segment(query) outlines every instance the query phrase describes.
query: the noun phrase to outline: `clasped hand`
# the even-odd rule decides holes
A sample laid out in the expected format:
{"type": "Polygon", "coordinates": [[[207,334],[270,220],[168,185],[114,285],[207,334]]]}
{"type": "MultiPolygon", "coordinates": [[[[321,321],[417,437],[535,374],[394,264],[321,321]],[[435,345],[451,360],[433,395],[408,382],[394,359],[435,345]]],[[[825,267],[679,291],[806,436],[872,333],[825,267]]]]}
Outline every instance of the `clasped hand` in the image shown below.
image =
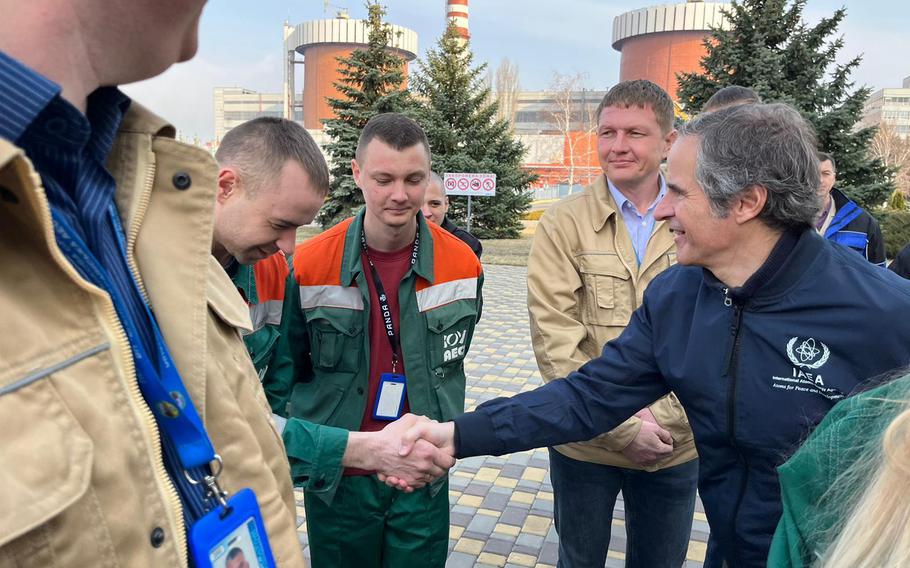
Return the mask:
{"type": "Polygon", "coordinates": [[[382,446],[379,450],[381,457],[375,456],[379,462],[375,468],[379,478],[389,486],[408,492],[422,487],[445,474],[455,464],[454,426],[452,422],[440,423],[423,416],[407,414],[385,427],[380,433],[382,446]]]}

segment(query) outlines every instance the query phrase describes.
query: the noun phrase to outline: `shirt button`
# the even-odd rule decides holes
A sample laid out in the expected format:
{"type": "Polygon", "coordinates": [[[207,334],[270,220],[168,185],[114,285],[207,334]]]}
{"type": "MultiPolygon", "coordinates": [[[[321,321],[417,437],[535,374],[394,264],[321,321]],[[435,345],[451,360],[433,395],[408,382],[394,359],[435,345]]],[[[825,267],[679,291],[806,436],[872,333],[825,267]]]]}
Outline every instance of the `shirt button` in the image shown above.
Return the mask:
{"type": "Polygon", "coordinates": [[[172,179],[173,185],[179,190],[184,190],[188,189],[191,185],[192,181],[190,175],[185,172],[177,172],[172,179]]]}
{"type": "Polygon", "coordinates": [[[316,481],[314,485],[316,489],[322,489],[325,485],[325,481],[324,479],[320,479],[316,481]]]}
{"type": "Polygon", "coordinates": [[[363,395],[364,393],[364,389],[361,387],[357,387],[357,391],[358,395],[363,395]]]}
{"type": "Polygon", "coordinates": [[[161,547],[165,540],[165,531],[161,527],[157,527],[151,532],[150,539],[151,545],[156,548],[161,547]]]}

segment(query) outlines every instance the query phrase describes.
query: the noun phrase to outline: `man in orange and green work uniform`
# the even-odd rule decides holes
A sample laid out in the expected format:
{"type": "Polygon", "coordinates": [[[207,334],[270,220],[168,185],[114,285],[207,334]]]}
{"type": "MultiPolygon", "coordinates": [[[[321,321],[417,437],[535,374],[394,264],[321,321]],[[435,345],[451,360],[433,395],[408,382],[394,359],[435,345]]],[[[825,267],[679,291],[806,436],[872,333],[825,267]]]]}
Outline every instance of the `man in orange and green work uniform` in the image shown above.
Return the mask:
{"type": "Polygon", "coordinates": [[[415,122],[397,113],[374,116],[363,129],[352,166],[354,180],[362,190],[366,206],[359,214],[296,248],[293,274],[298,289],[284,315],[282,334],[292,349],[296,374],[290,399],[290,418],[284,437],[295,483],[309,483],[305,496],[312,565],[316,568],[401,566],[444,567],[447,553],[449,525],[447,479],[412,492],[399,492],[378,481],[373,467],[349,467],[321,485],[311,483],[302,467],[316,444],[301,430],[293,429],[299,418],[349,431],[350,439],[396,427],[414,416],[389,424],[407,412],[445,421],[463,412],[465,385],[464,362],[481,309],[482,267],[471,249],[455,236],[423,218],[419,212],[430,176],[430,152],[425,133],[415,122]]]}

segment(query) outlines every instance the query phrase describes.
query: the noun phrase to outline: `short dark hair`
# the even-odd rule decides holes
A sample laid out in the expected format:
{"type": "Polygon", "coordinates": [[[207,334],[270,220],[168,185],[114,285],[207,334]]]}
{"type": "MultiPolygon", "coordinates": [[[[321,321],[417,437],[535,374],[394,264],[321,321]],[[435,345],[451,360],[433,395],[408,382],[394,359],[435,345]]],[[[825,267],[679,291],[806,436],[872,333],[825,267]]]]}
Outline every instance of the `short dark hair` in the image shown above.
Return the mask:
{"type": "Polygon", "coordinates": [[[233,547],[228,553],[225,560],[229,561],[244,553],[242,549],[239,547],[233,547]]]}
{"type": "Polygon", "coordinates": [[[609,107],[627,108],[633,106],[644,108],[650,107],[654,112],[659,126],[664,134],[668,133],[673,129],[674,119],[674,107],[673,102],[665,90],[653,82],[646,80],[631,80],[621,82],[611,88],[602,99],[595,112],[595,119],[598,123],[603,109],[609,107]]]}
{"type": "Polygon", "coordinates": [[[835,172],[837,171],[837,167],[836,162],[833,156],[829,153],[819,151],[817,154],[818,160],[820,164],[825,161],[830,161],[835,172]]]}
{"type": "Polygon", "coordinates": [[[704,105],[701,112],[710,112],[728,106],[738,104],[761,103],[762,101],[759,95],[752,88],[736,85],[731,85],[722,88],[713,94],[704,105]]]}
{"type": "Polygon", "coordinates": [[[277,177],[288,160],[296,160],[307,174],[313,187],[319,195],[324,197],[329,191],[329,174],[327,165],[320,149],[310,134],[299,124],[290,120],[274,117],[260,117],[243,123],[232,129],[224,136],[215,155],[216,159],[221,167],[230,166],[236,167],[246,177],[245,181],[248,191],[255,192],[265,183],[277,177]]]}
{"type": "Polygon", "coordinates": [[[400,113],[384,113],[373,116],[364,127],[360,135],[355,153],[355,157],[359,162],[363,160],[363,153],[370,142],[374,139],[378,139],[398,151],[406,149],[421,143],[427,152],[428,161],[432,159],[429,143],[425,132],[416,121],[400,113]]]}

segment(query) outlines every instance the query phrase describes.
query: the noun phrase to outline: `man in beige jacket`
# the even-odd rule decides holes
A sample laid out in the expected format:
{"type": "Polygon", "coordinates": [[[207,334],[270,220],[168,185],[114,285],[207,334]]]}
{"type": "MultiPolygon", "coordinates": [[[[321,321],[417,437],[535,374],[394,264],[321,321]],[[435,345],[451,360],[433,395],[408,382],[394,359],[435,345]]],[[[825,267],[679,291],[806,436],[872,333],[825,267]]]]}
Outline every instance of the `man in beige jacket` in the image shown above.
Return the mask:
{"type": "Polygon", "coordinates": [[[175,142],[174,129],[111,86],[152,77],[193,55],[203,1],[0,0],[0,235],[0,309],[4,331],[0,343],[0,566],[189,566],[189,528],[213,506],[213,499],[187,480],[209,474],[232,495],[245,488],[254,490],[277,565],[298,567],[304,564],[295,528],[295,504],[283,446],[239,331],[250,326],[249,314],[224,271],[211,254],[216,174],[215,162],[205,151],[175,142]],[[186,466],[182,447],[169,434],[166,420],[191,413],[194,407],[219,458],[210,465],[186,466]],[[149,378],[170,376],[175,368],[185,389],[170,391],[173,405],[147,397],[149,378]],[[154,337],[156,323],[163,339],[154,337]]]}
{"type": "MultiPolygon", "coordinates": [[[[542,218],[534,238],[528,265],[528,298],[533,346],[542,377],[547,381],[563,377],[599,355],[604,343],[619,336],[642,299],[647,284],[676,261],[674,242],[665,222],[655,222],[653,212],[667,189],[659,168],[675,138],[672,100],[658,85],[641,80],[622,82],[609,91],[597,109],[598,155],[604,174],[592,185],[551,207],[542,218]]],[[[645,408],[619,427],[587,442],[567,444],[550,449],[550,474],[555,496],[555,522],[560,539],[559,568],[591,568],[604,566],[610,539],[614,503],[619,492],[623,492],[627,535],[626,565],[630,567],[672,567],[684,563],[693,514],[697,476],[697,461],[692,434],[681,405],[672,394],[645,408]]]]}

